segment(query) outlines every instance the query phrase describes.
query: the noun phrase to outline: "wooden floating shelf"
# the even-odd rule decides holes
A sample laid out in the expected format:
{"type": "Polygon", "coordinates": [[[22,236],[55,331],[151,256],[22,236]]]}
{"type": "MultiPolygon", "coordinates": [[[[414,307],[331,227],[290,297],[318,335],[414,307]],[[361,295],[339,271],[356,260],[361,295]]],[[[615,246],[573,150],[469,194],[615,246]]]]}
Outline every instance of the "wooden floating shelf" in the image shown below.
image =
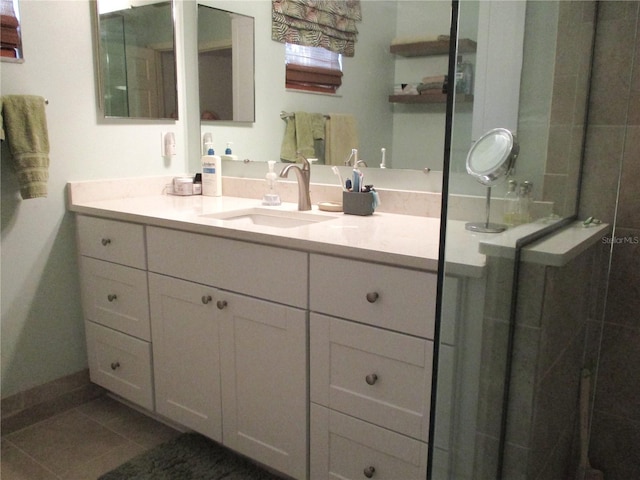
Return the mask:
{"type": "MultiPolygon", "coordinates": [[[[442,104],[447,102],[447,94],[441,93],[432,93],[434,94],[410,95],[389,95],[389,103],[419,104],[442,104]]],[[[473,95],[456,94],[456,101],[461,102],[468,103],[473,101],[473,95]]]]}
{"type": "MultiPolygon", "coordinates": [[[[449,40],[438,40],[434,41],[424,41],[400,44],[392,44],[389,51],[394,54],[409,57],[427,56],[436,55],[447,55],[449,52],[449,40]]],[[[460,39],[458,42],[458,53],[472,53],[476,52],[477,44],[475,41],[468,39],[460,39]]]]}

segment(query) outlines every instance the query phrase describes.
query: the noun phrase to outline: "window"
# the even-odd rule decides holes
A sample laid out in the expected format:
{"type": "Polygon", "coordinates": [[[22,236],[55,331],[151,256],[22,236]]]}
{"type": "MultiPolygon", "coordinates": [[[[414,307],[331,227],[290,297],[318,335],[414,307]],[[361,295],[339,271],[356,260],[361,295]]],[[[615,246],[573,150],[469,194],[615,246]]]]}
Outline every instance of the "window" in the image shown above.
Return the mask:
{"type": "Polygon", "coordinates": [[[325,49],[321,47],[311,47],[286,43],[285,53],[286,73],[286,88],[334,94],[341,85],[342,71],[342,55],[325,49]]]}

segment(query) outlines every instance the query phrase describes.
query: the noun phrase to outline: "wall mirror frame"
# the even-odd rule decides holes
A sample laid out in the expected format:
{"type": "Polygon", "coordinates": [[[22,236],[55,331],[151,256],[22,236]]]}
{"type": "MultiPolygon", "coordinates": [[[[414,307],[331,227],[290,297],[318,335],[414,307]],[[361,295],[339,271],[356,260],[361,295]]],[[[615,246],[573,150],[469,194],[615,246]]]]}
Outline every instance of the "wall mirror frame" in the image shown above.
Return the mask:
{"type": "Polygon", "coordinates": [[[148,119],[178,119],[178,93],[176,60],[175,5],[173,0],[95,0],[95,13],[99,106],[105,118],[148,119]]]}

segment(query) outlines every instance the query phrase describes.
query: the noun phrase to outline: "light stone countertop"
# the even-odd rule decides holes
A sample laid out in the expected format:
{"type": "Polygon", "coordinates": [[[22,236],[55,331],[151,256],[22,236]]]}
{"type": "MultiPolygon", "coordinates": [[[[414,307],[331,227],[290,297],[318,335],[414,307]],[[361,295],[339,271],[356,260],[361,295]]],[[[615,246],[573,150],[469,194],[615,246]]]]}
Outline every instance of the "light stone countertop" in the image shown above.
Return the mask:
{"type": "MultiPolygon", "coordinates": [[[[172,177],[146,177],[142,178],[68,182],[68,210],[78,213],[210,235],[304,251],[338,256],[428,271],[437,272],[440,240],[440,218],[414,213],[423,211],[428,214],[435,206],[433,195],[422,196],[415,192],[385,192],[385,208],[369,216],[361,216],[319,211],[317,205],[313,206],[312,214],[326,216],[329,220],[302,226],[283,228],[227,221],[205,216],[255,207],[275,210],[297,212],[296,203],[286,202],[277,207],[263,207],[254,183],[226,177],[225,191],[252,196],[225,196],[219,197],[166,195],[161,193],[172,177]]],[[[478,278],[483,276],[487,256],[512,257],[517,240],[547,226],[543,220],[507,230],[501,234],[485,234],[467,231],[464,221],[449,220],[447,224],[446,274],[478,278]]],[[[610,226],[604,224],[586,230],[577,222],[524,249],[522,260],[552,266],[561,266],[610,232],[610,226]]],[[[327,200],[337,200],[336,193],[313,184],[313,189],[327,200]]],[[[297,189],[291,187],[283,198],[289,201],[297,189]]]]}
{"type": "Polygon", "coordinates": [[[361,216],[319,211],[315,205],[310,213],[327,217],[328,220],[301,226],[284,228],[251,224],[210,218],[206,215],[256,207],[272,210],[297,212],[297,204],[285,203],[277,207],[264,207],[259,200],[234,197],[224,197],[155,195],[122,199],[102,200],[70,204],[70,210],[79,213],[157,226],[318,253],[322,253],[437,272],[439,240],[439,219],[384,213],[375,213],[370,216],[361,216]]]}
{"type": "MultiPolygon", "coordinates": [[[[297,204],[286,202],[277,207],[264,207],[259,199],[235,197],[180,196],[159,194],[158,186],[166,180],[158,179],[156,185],[138,188],[126,182],[108,181],[70,182],[68,186],[68,209],[72,212],[210,235],[304,251],[338,256],[434,272],[438,269],[440,218],[383,212],[377,212],[369,216],[346,215],[342,213],[324,212],[313,206],[312,214],[326,216],[329,220],[302,226],[283,228],[242,223],[211,218],[206,215],[256,207],[275,210],[297,212],[297,204]]],[[[447,274],[477,277],[483,276],[485,258],[479,251],[478,240],[483,237],[464,230],[464,222],[449,222],[449,235],[461,239],[447,247],[447,274]]]]}

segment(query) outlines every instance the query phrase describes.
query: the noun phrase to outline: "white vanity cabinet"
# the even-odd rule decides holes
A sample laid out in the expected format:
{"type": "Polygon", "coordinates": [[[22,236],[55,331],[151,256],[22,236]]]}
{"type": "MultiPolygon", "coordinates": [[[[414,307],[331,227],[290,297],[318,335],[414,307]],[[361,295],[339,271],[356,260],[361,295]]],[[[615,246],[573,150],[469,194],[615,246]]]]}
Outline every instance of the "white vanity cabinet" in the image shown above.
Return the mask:
{"type": "Polygon", "coordinates": [[[222,422],[219,339],[220,323],[216,317],[215,302],[216,290],[210,287],[149,272],[149,291],[153,336],[153,355],[156,407],[158,413],[178,423],[203,434],[222,443],[222,422]]]}
{"type": "Polygon", "coordinates": [[[320,255],[310,255],[310,317],[311,479],[341,478],[422,479],[426,478],[433,349],[433,336],[436,295],[436,276],[430,273],[320,255]]]}
{"type": "Polygon", "coordinates": [[[149,316],[144,230],[144,226],[84,216],[77,216],[77,235],[80,257],[81,290],[87,340],[88,360],[91,380],[125,398],[150,410],[154,409],[149,316]]]}
{"type": "Polygon", "coordinates": [[[279,248],[148,226],[147,231],[154,371],[156,382],[156,408],[159,413],[221,442],[232,449],[297,479],[307,478],[308,435],[307,352],[307,305],[308,254],[279,248]]]}

